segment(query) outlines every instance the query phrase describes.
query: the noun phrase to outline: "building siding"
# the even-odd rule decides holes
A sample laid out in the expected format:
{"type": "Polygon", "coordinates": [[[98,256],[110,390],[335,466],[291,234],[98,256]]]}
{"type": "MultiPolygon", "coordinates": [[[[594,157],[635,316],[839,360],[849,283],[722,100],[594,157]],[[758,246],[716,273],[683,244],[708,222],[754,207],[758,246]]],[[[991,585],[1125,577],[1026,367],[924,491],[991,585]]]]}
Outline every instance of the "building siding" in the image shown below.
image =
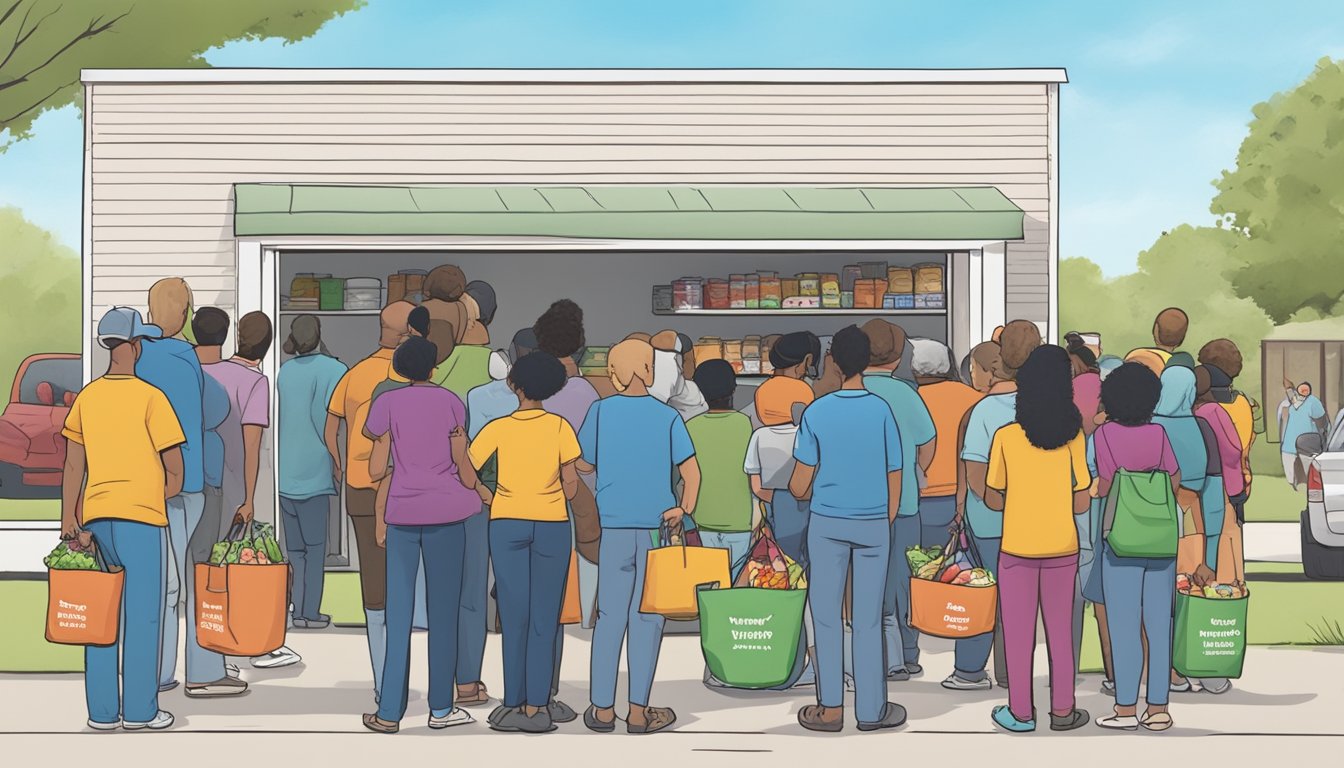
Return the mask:
{"type": "Polygon", "coordinates": [[[93,319],[116,303],[143,307],[147,286],[164,273],[187,277],[199,303],[236,310],[231,185],[242,182],[484,184],[748,184],[994,185],[1026,212],[1025,241],[1008,245],[1005,298],[1008,316],[1048,322],[1050,207],[1048,100],[1046,84],[528,83],[222,83],[120,84],[99,82],[86,89],[91,191],[89,210],[93,319]]]}

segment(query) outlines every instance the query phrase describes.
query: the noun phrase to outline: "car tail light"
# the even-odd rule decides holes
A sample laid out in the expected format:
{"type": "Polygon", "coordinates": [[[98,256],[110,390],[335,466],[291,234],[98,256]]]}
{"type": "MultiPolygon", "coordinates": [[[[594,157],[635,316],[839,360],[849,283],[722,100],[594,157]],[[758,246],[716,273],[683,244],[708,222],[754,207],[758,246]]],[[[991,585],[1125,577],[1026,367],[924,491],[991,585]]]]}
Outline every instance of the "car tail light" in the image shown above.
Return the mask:
{"type": "Polygon", "coordinates": [[[1324,492],[1322,476],[1317,465],[1313,464],[1309,467],[1307,479],[1307,499],[1309,503],[1324,503],[1324,492]]]}

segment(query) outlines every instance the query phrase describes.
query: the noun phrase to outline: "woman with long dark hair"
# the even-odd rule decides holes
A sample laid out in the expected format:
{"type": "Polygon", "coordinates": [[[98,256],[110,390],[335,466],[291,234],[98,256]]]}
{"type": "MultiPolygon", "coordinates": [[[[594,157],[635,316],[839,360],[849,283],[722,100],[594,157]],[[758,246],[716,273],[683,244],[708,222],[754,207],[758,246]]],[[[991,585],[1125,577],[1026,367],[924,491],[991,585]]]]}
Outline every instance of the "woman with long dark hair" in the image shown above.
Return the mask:
{"type": "Polygon", "coordinates": [[[1003,532],[998,576],[1009,685],[1009,705],[994,708],[992,721],[1009,732],[1028,732],[1036,728],[1032,686],[1037,617],[1042,614],[1050,665],[1052,730],[1071,730],[1085,725],[1090,715],[1075,707],[1072,614],[1079,548],[1074,516],[1088,511],[1090,481],[1081,416],[1073,401],[1071,362],[1067,351],[1051,344],[1035,348],[1017,374],[1016,422],[1003,427],[994,435],[986,481],[986,505],[1003,513],[1003,532]]]}

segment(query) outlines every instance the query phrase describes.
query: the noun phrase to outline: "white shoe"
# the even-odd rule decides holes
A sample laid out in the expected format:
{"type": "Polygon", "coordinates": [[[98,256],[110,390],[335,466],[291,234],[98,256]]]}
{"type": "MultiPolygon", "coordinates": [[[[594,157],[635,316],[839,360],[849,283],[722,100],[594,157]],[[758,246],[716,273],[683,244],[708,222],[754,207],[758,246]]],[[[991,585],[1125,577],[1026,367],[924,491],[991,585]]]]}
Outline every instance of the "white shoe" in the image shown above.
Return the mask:
{"type": "Polygon", "coordinates": [[[163,710],[159,710],[153,719],[148,722],[135,722],[127,721],[123,722],[122,726],[125,730],[130,731],[147,729],[152,730],[161,730],[169,728],[173,725],[175,720],[172,714],[163,710]]]}
{"type": "Polygon", "coordinates": [[[119,720],[109,723],[98,722],[91,719],[87,720],[87,726],[91,729],[101,731],[112,731],[122,728],[123,724],[121,720],[119,720]]]}
{"type": "Polygon", "coordinates": [[[946,689],[950,690],[969,691],[983,691],[992,689],[993,684],[988,677],[978,681],[969,681],[954,674],[942,681],[941,686],[946,689]]]}
{"type": "Polygon", "coordinates": [[[441,718],[437,718],[430,714],[428,722],[428,727],[432,729],[443,729],[455,726],[471,724],[476,722],[473,716],[466,710],[455,706],[446,717],[441,718]]]}
{"type": "Polygon", "coordinates": [[[1096,724],[1103,728],[1118,730],[1135,731],[1139,728],[1139,722],[1137,716],[1121,716],[1112,714],[1106,717],[1097,719],[1096,724]]]}
{"type": "Polygon", "coordinates": [[[231,663],[226,663],[225,666],[226,675],[236,679],[240,677],[240,671],[239,667],[231,663]]]}
{"type": "Polygon", "coordinates": [[[274,669],[294,665],[301,661],[301,657],[295,652],[286,646],[264,655],[252,658],[251,662],[253,667],[261,669],[274,669]]]}

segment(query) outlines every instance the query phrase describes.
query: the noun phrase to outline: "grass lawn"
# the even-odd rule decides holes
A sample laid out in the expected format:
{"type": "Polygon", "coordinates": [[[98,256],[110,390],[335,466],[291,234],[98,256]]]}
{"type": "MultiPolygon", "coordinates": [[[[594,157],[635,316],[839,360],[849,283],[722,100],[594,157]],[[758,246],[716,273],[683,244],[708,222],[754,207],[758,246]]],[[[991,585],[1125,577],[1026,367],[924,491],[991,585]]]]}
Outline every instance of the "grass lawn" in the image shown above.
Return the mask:
{"type": "Polygon", "coordinates": [[[0,499],[0,521],[12,521],[16,520],[31,521],[55,521],[60,519],[60,501],[56,499],[25,500],[21,499],[0,499]]]}

